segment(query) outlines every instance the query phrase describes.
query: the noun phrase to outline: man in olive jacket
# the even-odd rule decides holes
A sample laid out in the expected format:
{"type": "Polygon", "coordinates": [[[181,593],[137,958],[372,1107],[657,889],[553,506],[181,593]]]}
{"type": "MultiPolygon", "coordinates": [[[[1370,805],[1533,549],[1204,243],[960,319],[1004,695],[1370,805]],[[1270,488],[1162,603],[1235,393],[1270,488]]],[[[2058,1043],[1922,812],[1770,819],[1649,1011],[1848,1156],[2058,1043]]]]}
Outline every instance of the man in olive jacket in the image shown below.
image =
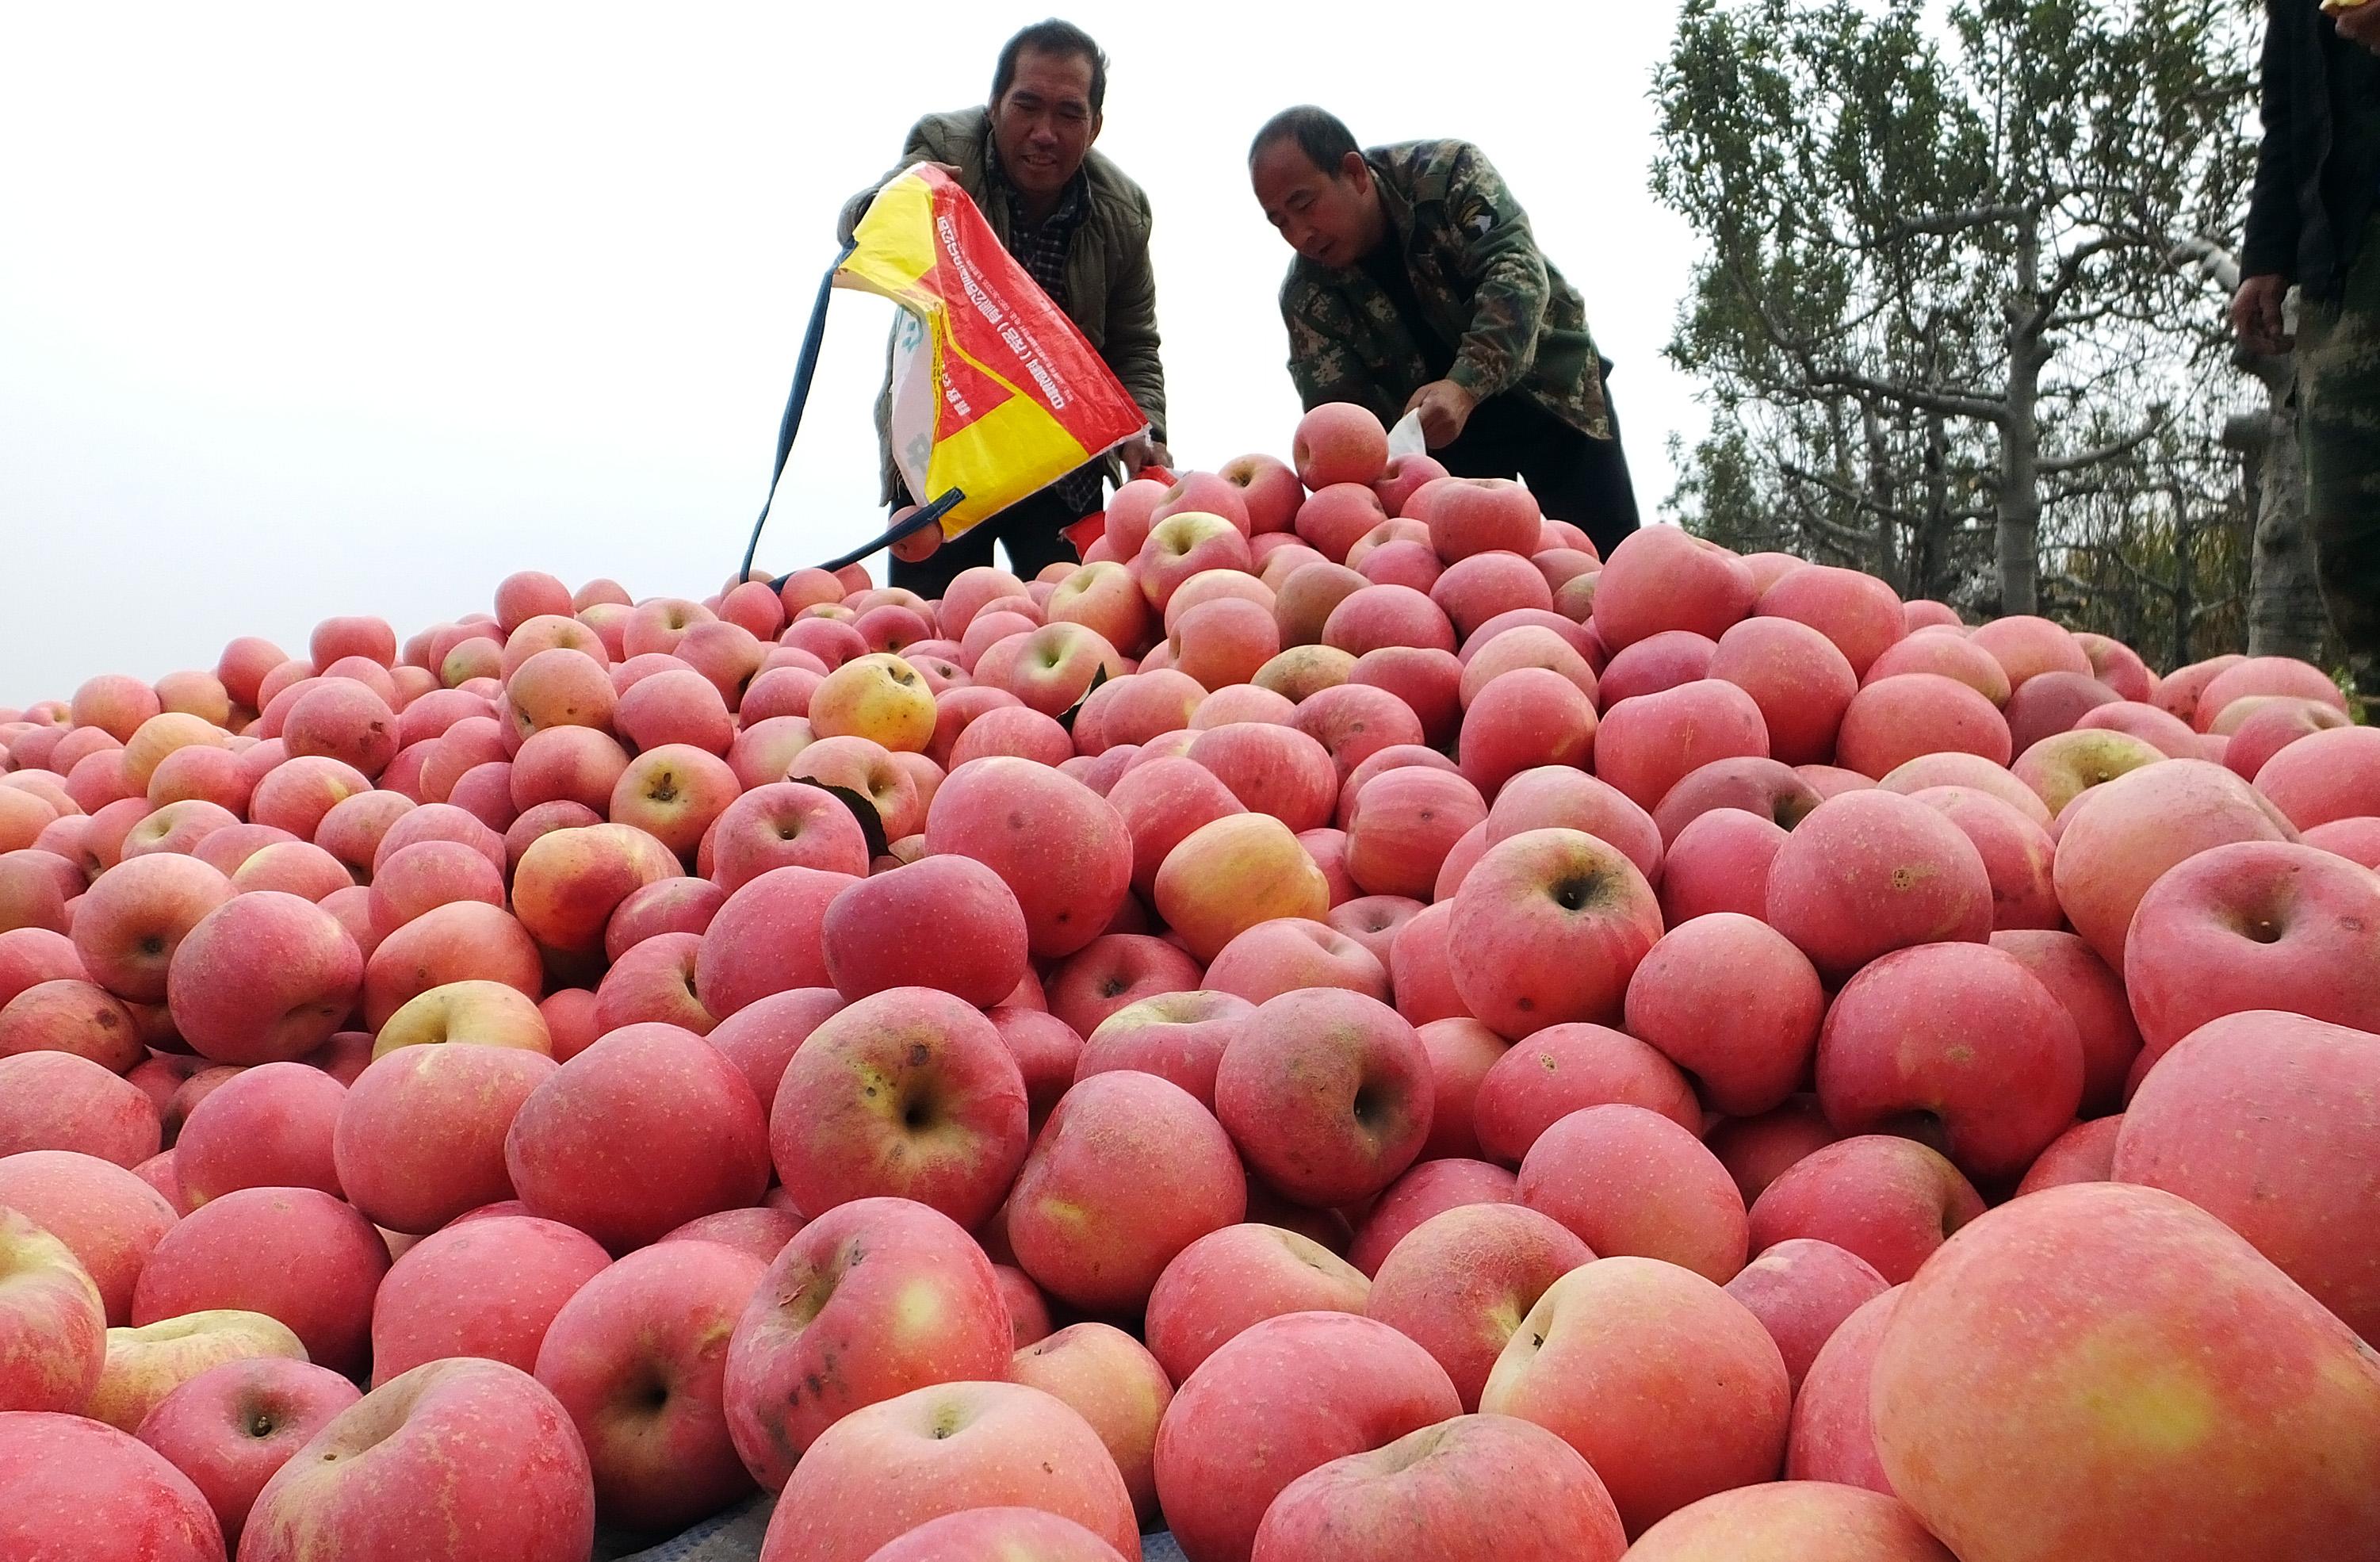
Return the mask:
{"type": "MultiPolygon", "coordinates": [[[[1149,247],[1152,212],[1142,189],[1091,147],[1100,129],[1107,63],[1094,41],[1072,25],[1052,19],[1023,30],[1001,52],[989,106],[929,116],[912,127],[898,166],[844,207],[838,235],[846,243],[882,184],[919,162],[936,165],[969,195],[1008,250],[1064,311],[1136,402],[1153,430],[1116,452],[1124,473],[1163,461],[1164,388],[1149,247]]],[[[1117,461],[1087,465],[917,562],[894,558],[892,583],[935,598],[963,568],[991,563],[994,539],[1004,543],[1014,573],[1029,580],[1049,564],[1076,556],[1059,531],[1099,508],[1101,477],[1116,475],[1117,461]]],[[[891,457],[889,382],[876,407],[886,504],[898,506],[930,497],[908,495],[891,457]]]]}
{"type": "Polygon", "coordinates": [[[1281,288],[1281,305],[1290,341],[1290,372],[1306,409],[1332,400],[1362,403],[1389,423],[1417,410],[1427,445],[1455,476],[1524,478],[1546,515],[1581,526],[1605,554],[1639,524],[1637,507],[1605,381],[1609,370],[1587,330],[1582,299],[1539,250],[1526,214],[1480,150],[1461,140],[1420,141],[1362,151],[1342,121],[1310,105],[1282,112],[1258,131],[1249,153],[1252,184],[1267,215],[1298,254],[1281,288]]]}
{"type": "Polygon", "coordinates": [[[2380,219],[2374,216],[2380,177],[2380,3],[2363,5],[2332,18],[2313,0],[2271,0],[2262,68],[2263,140],[2246,232],[2234,321],[2246,347],[2262,356],[2298,350],[2309,514],[2325,600],[2364,701],[2380,700],[2380,219]],[[2282,304],[2292,283],[2301,291],[2299,329],[2294,344],[2285,333],[2282,304]]]}

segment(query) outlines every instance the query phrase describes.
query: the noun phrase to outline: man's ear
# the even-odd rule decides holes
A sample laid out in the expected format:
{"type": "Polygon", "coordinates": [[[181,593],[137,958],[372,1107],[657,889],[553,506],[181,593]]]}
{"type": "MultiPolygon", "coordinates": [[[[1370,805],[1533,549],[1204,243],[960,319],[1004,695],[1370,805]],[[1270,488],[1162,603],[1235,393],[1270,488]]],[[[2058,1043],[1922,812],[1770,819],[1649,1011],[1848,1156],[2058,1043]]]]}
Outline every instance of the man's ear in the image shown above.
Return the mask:
{"type": "Polygon", "coordinates": [[[1371,173],[1368,164],[1360,152],[1351,152],[1343,155],[1335,177],[1349,182],[1359,195],[1368,193],[1371,182],[1371,173]]]}
{"type": "Polygon", "coordinates": [[[1103,128],[1103,112],[1095,110],[1090,118],[1090,134],[1086,143],[1087,147],[1096,142],[1103,128]]]}

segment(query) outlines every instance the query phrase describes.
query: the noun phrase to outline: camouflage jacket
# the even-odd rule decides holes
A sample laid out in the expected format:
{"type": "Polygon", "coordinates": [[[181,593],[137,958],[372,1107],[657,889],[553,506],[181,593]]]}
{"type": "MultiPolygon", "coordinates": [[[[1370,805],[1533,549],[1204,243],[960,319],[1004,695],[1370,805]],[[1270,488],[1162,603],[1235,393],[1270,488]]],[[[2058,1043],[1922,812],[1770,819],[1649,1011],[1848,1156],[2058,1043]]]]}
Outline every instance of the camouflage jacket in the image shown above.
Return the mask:
{"type": "MultiPolygon", "coordinates": [[[[1146,192],[1095,150],[1083,164],[1090,208],[1074,239],[1066,268],[1066,313],[1137,403],[1160,441],[1164,437],[1165,402],[1149,241],[1153,219],[1146,192]]],[[[837,235],[846,244],[882,183],[920,161],[948,164],[960,169],[957,182],[974,201],[1003,245],[1010,241],[1011,210],[1003,190],[996,187],[989,114],[983,107],[925,116],[912,128],[896,167],[844,204],[837,235]]],[[[876,408],[886,503],[893,502],[898,478],[889,447],[890,391],[889,378],[876,408]]],[[[1119,475],[1111,459],[1111,478],[1119,475]]]]}
{"type": "MultiPolygon", "coordinates": [[[[1525,214],[1481,151],[1463,141],[1437,140],[1377,148],[1366,153],[1423,312],[1457,352],[1449,376],[1482,399],[1513,390],[1595,438],[1610,439],[1598,354],[1585,323],[1582,299],[1539,251],[1525,214]]],[[[1292,265],[1280,297],[1290,342],[1289,370],[1305,408],[1338,399],[1363,404],[1391,423],[1429,376],[1424,357],[1386,293],[1359,266],[1332,270],[1300,257],[1292,265]]]]}

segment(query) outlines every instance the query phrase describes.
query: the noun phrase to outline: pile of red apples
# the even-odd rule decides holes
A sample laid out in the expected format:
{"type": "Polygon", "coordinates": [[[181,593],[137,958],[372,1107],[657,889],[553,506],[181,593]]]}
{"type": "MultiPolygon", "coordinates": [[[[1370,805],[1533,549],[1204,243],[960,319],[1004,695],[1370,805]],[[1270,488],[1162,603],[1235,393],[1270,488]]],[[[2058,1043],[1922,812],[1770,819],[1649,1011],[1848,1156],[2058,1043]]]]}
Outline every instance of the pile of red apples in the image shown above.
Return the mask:
{"type": "Polygon", "coordinates": [[[765,1562],[1118,1562],[1162,1529],[1196,1562],[2373,1562],[2380,1546],[2380,744],[2315,666],[2228,655],[2158,676],[2120,642],[2023,616],[1975,626],[1861,574],[1646,528],[1604,558],[1515,483],[1451,479],[1352,406],[1324,406],[1298,425],[1293,458],[1125,484],[1079,567],[962,572],[939,602],[814,569],[695,603],[515,574],[482,613],[400,639],[376,617],[328,619],[299,655],[242,638],[207,672],[91,678],[67,702],[0,713],[0,1555],[17,1562],[587,1562],[597,1534],[669,1535],[770,1490],[765,1562]]]}

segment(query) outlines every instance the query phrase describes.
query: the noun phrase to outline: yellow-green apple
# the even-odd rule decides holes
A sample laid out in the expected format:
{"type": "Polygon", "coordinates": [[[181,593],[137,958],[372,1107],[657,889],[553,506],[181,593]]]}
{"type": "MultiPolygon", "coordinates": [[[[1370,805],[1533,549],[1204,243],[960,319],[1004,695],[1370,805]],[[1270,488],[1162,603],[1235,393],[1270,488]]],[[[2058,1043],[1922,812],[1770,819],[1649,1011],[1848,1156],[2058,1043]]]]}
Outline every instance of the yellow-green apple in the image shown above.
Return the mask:
{"type": "Polygon", "coordinates": [[[735,1448],[761,1485],[779,1490],[821,1434],[856,1410],[931,1385],[1005,1376],[1013,1348],[1010,1325],[991,1264],[970,1237],[944,1215],[912,1201],[874,1197],[841,1205],[812,1221],[783,1246],[740,1310],[726,1353],[722,1400],[735,1448]]]}
{"type": "Polygon", "coordinates": [[[2070,1013],[2015,957],[1985,945],[1942,944],[1896,951],[1865,967],[1844,986],[1828,1011],[1815,1059],[1818,1093],[1831,1125],[1841,1133],[1864,1133],[1911,1121],[1938,1135],[1949,1160],[1973,1178],[2013,1181],[2073,1119],[2084,1081],[2080,1036],[2070,1013]]]}
{"type": "Polygon", "coordinates": [[[1757,1316],[1779,1346],[1797,1394],[1812,1361],[1831,1336],[1860,1306],[1888,1290],[1888,1283],[1872,1266],[1846,1250],[1816,1239],[1795,1239],[1770,1247],[1727,1283],[1725,1289],[1757,1316]]]}
{"type": "Polygon", "coordinates": [[[1366,1311],[1425,1347],[1447,1372],[1466,1409],[1475,1409],[1494,1364],[1516,1328],[1556,1279],[1597,1257],[1586,1243],[1548,1215],[1512,1202],[1478,1202],[1450,1206],[1412,1226],[1379,1261],[1366,1311]]]}
{"type": "Polygon", "coordinates": [[[1870,664],[1861,679],[1869,684],[1902,675],[1927,674],[1948,677],[1967,685],[1997,706],[2006,706],[2012,692],[2008,672],[1992,653],[1957,631],[1914,633],[1895,643],[1870,664]]]}
{"type": "Polygon", "coordinates": [[[189,1113],[176,1140],[176,1167],[187,1200],[193,1207],[241,1188],[307,1188],[343,1197],[332,1153],[333,1132],[347,1092],[338,1081],[309,1064],[284,1061],[245,1069],[210,1094],[189,1113]]]}
{"type": "Polygon", "coordinates": [[[1322,1245],[1296,1233],[1262,1224],[1241,1224],[1211,1233],[1190,1244],[1167,1265],[1148,1299],[1146,1332],[1148,1348],[1172,1382],[1182,1383],[1222,1344],[1264,1319],[1309,1311],[1363,1314],[1371,1282],[1322,1245]]]}
{"type": "Polygon", "coordinates": [[[2380,878],[2360,865],[2312,846],[2259,840],[2216,847],[2178,864],[2151,885],[2135,910],[2126,946],[2124,984],[2146,1049],[2135,1071],[2151,1069],[2172,1045],[2218,1017],[2255,1009],[2282,1009],[2363,1031],[2380,1031],[2380,878]]]}
{"type": "Polygon", "coordinates": [[[1503,1035],[1517,1038],[1556,1023],[1618,1019],[1629,978],[1661,933],[1658,905],[1644,876],[1621,852],[1578,830],[1526,830],[1490,847],[1463,881],[1448,927],[1456,988],[1471,1012],[1503,1035]]]}
{"type": "Polygon", "coordinates": [[[1189,833],[1164,857],[1152,886],[1158,911],[1200,958],[1208,960],[1243,930],[1279,916],[1318,920],[1329,909],[1328,885],[1293,832],[1279,819],[1265,813],[1244,813],[1216,819],[1189,833]]]}
{"type": "Polygon", "coordinates": [[[156,1153],[161,1142],[161,1116],[152,1098],[141,1089],[87,1058],[65,1052],[41,1050],[0,1057],[0,1155],[44,1150],[79,1152],[130,1168],[156,1153]]]}
{"type": "Polygon", "coordinates": [[[971,1226],[996,1209],[1028,1147],[1028,1108],[1022,1074],[996,1029],[974,1006],[950,994],[918,986],[899,986],[861,998],[818,1025],[789,1061],[771,1110],[769,1142],[778,1173],[797,1208],[814,1217],[852,1200],[890,1195],[915,1200],[971,1226]]]}
{"type": "Polygon", "coordinates": [[[228,1361],[207,1370],[167,1395],[142,1421],[136,1434],[191,1481],[212,1511],[227,1544],[235,1548],[257,1496],[268,1480],[335,1416],[360,1398],[360,1389],[340,1374],[305,1361],[274,1357],[228,1361]]]}
{"type": "Polygon", "coordinates": [[[296,1334],[281,1322],[261,1312],[230,1309],[204,1311],[144,1325],[112,1328],[107,1333],[105,1364],[84,1414],[127,1432],[137,1430],[149,1412],[176,1388],[213,1367],[230,1361],[269,1357],[305,1361],[309,1355],[296,1334]]]}
{"type": "Polygon", "coordinates": [[[1091,1427],[1058,1398],[1019,1384],[980,1380],[923,1387],[856,1411],[824,1432],[793,1472],[759,1549],[761,1562],[868,1562],[884,1546],[933,1519],[989,1507],[1030,1507],[1073,1519],[1131,1559],[1140,1556],[1137,1524],[1122,1476],[1091,1427]]]}
{"type": "Polygon", "coordinates": [[[599,1244],[581,1232],[500,1206],[468,1214],[409,1248],[389,1271],[373,1312],[371,1334],[373,1382],[375,1387],[427,1361],[452,1357],[482,1357],[531,1370],[551,1321],[564,1304],[611,1261],[599,1244]]]}
{"type": "Polygon", "coordinates": [[[1654,1046],[1693,1078],[1702,1097],[1713,1110],[1737,1117],[1757,1116],[1782,1104],[1802,1083],[1815,1051],[1828,1000],[1815,970],[1790,941],[1753,917],[1725,912],[1703,916],[1672,928],[1654,946],[1631,979],[1624,1004],[1627,1031],[1654,1046]]]}
{"type": "Polygon", "coordinates": [[[0,1554],[31,1562],[74,1557],[79,1562],[225,1562],[225,1538],[206,1500],[189,1480],[152,1449],[119,1430],[68,1413],[0,1410],[0,1554]]]}
{"type": "Polygon", "coordinates": [[[2204,1025],[2166,1053],[2142,1082],[2120,1123],[2112,1166],[2114,1180],[2155,1187],[2180,1196],[2225,1222],[2367,1342],[2380,1337],[2380,1179],[2374,1156],[2380,1136],[2380,1044],[2372,1034],[2292,1012],[2233,1012],[2204,1025]]]}
{"type": "Polygon", "coordinates": [[[128,1001],[149,1003],[164,998],[171,958],[182,940],[200,921],[234,896],[230,879],[200,860],[176,853],[158,853],[131,860],[101,874],[82,898],[75,913],[74,945],[89,977],[128,1001]]]}
{"type": "Polygon", "coordinates": [[[1008,1206],[1007,1230],[1019,1264],[1044,1290],[1086,1312],[1114,1312],[1139,1310],[1167,1263],[1196,1239],[1242,1220],[1246,1203],[1246,1180],[1228,1136],[1212,1116],[1183,1089],[1153,1075],[1119,1070],[1085,1077],[1062,1099],[1016,1177],[1008,1206]]]}
{"type": "Polygon", "coordinates": [[[752,1488],[729,1434],[723,1388],[730,1337],[767,1268],[765,1261],[712,1241],[667,1241],[630,1254],[590,1280],[553,1317],[538,1353],[535,1374],[563,1405],[587,1450],[600,1514],[611,1521],[643,1531],[672,1531],[712,1514],[752,1488]]]}
{"type": "Polygon", "coordinates": [[[2013,689],[2043,672],[2060,670],[2088,675],[2093,671],[2089,656],[2070,632],[2045,617],[2018,615],[1993,619],[1973,630],[1969,638],[2000,662],[2013,689]]]}
{"type": "Polygon", "coordinates": [[[766,1117],[741,1070],[694,1033],[667,1024],[644,1023],[613,1031],[558,1068],[524,1099],[506,1135],[505,1160],[516,1191],[534,1214],[573,1226],[619,1251],[643,1245],[696,1215],[757,1203],[768,1182],[769,1156],[766,1117]]]}
{"type": "Polygon", "coordinates": [[[1984,1213],[1984,1202],[1954,1165],[1925,1145],[1894,1135],[1862,1135],[1817,1148],[1787,1167],[1757,1196],[1751,1210],[1751,1239],[1756,1252],[1795,1237],[1823,1239],[1854,1253],[1893,1284],[1904,1283],[1954,1233],[1984,1213]]]}
{"type": "Polygon", "coordinates": [[[968,856],[989,867],[1007,884],[1024,911],[1031,953],[1044,959],[1073,954],[1104,931],[1128,893],[1133,859],[1132,837],[1113,806],[1076,780],[1028,761],[1001,757],[976,761],[954,769],[936,793],[924,827],[929,853],[968,856]]]}
{"type": "Polygon", "coordinates": [[[1189,995],[1205,986],[1199,964],[1176,946],[1161,938],[1137,934],[1106,934],[1058,965],[1047,977],[1044,998],[1050,1013],[1082,1036],[1094,1032],[1112,1015],[1144,1000],[1170,995],[1189,995]]]}
{"type": "Polygon", "coordinates": [[[935,699],[916,669],[897,655],[880,653],[856,657],[830,672],[812,695],[806,714],[819,738],[857,736],[894,751],[923,751],[934,734],[935,699]]]}
{"type": "Polygon", "coordinates": [[[1779,1349],[1755,1316],[1708,1279],[1657,1259],[1606,1257],[1570,1272],[1547,1290],[1512,1336],[1482,1391],[1481,1409],[1532,1421],[1560,1435],[1597,1469],[1630,1532],[1638,1533],[1675,1510],[1713,1493],[1768,1479],[1781,1464],[1791,1395],[1779,1349]],[[1628,1416],[1612,1415],[1608,1407],[1624,1402],[1639,1408],[1628,1416]]]}
{"type": "Polygon", "coordinates": [[[378,1030],[370,1054],[376,1059],[407,1046],[465,1043],[552,1055],[551,1034],[536,1000],[503,981],[464,980],[429,988],[400,1006],[378,1030]]]}
{"type": "Polygon", "coordinates": [[[1897,794],[1873,789],[1849,792],[1823,802],[1792,831],[1770,865],[1766,920],[1802,949],[1826,980],[1840,982],[1878,957],[1912,945],[1943,941],[1984,943],[1991,934],[1992,893],[1983,860],[1969,837],[1938,812],[1897,794]]]}
{"type": "Polygon", "coordinates": [[[2065,812],[2070,802],[2089,790],[2168,756],[2144,739],[2127,733],[2096,728],[2084,728],[2046,736],[2021,751],[2010,772],[2037,796],[2053,818],[2065,812]]]}
{"type": "Polygon", "coordinates": [[[1460,1402],[1444,1371],[1422,1348],[1382,1323],[1342,1312],[1303,1312],[1264,1320],[1222,1344],[1179,1388],[1160,1432],[1156,1454],[1157,1486],[1175,1539],[1191,1562],[1222,1562],[1249,1556],[1268,1507],[1299,1476],[1347,1455],[1364,1453],[1460,1414],[1460,1402]]]}
{"type": "Polygon", "coordinates": [[[251,1510],[240,1548],[254,1562],[290,1562],[327,1553],[365,1561],[435,1555],[464,1562],[577,1562],[592,1546],[596,1506],[588,1458],[561,1404],[526,1372],[492,1361],[442,1361],[426,1365],[378,1387],[333,1419],[265,1484],[251,1510]]]}
{"type": "Polygon", "coordinates": [[[109,1326],[120,1326],[128,1319],[133,1287],[148,1254],[177,1217],[172,1205],[132,1172],[91,1155],[65,1151],[28,1151],[0,1158],[0,1205],[31,1220],[66,1245],[99,1289],[109,1326]]]}
{"type": "Polygon", "coordinates": [[[2156,1189],[2084,1183],[2027,1196],[1976,1222],[1928,1266],[1896,1304],[1874,1371],[1873,1401],[1878,1446],[1892,1486],[1954,1553],[1973,1562],[2152,1555],[2179,1562],[2265,1556],[2380,1556],[2380,1363],[2354,1335],[2214,1216],[2156,1189]],[[2010,1308],[2022,1309],[2021,1336],[2007,1325],[2010,1308]]]}
{"type": "Polygon", "coordinates": [[[316,1049],[345,1025],[362,986],[366,964],[354,940],[334,916],[298,896],[271,892],[238,895],[202,918],[179,943],[172,957],[166,995],[176,1029],[191,1048],[218,1062],[244,1064],[293,1060],[316,1049]]]}
{"type": "Polygon", "coordinates": [[[456,1039],[449,1045],[404,1047],[368,1065],[340,1104],[331,1145],[338,1177],[347,1198],[379,1226],[403,1233],[426,1236],[466,1211],[511,1197],[515,1191],[504,1164],[504,1138],[522,1103],[558,1066],[540,1051],[456,1039]]]}
{"type": "Polygon", "coordinates": [[[2277,752],[2258,770],[2256,786],[2298,829],[2309,830],[2341,820],[2380,814],[2380,743],[2375,743],[2368,727],[2343,727],[2310,735],[2277,752]]]}
{"type": "Polygon", "coordinates": [[[634,891],[682,872],[668,848],[650,834],[625,824],[605,824],[575,830],[561,830],[539,838],[523,854],[513,879],[514,906],[524,928],[543,946],[568,954],[601,948],[605,928],[616,908],[634,891]]]}
{"type": "Polygon", "coordinates": [[[1074,1324],[1016,1350],[1010,1368],[1012,1380],[1054,1396],[1090,1424],[1122,1473],[1143,1528],[1160,1522],[1154,1470],[1154,1450],[1159,1430],[1173,1395],[1172,1383],[1149,1349],[1125,1332],[1102,1323],[1074,1324]]]}
{"type": "Polygon", "coordinates": [[[130,1007],[93,982],[68,979],[34,983],[0,1007],[0,1057],[40,1052],[57,1053],[90,1061],[113,1073],[128,1073],[146,1057],[138,1020],[130,1007]]]}
{"type": "Polygon", "coordinates": [[[1795,1481],[1761,1483],[1715,1495],[1677,1512],[1645,1534],[1628,1555],[1644,1562],[1782,1562],[1796,1557],[1825,1556],[1831,1562],[1957,1562],[1907,1507],[1888,1495],[1819,1482],[1795,1481]]]}
{"type": "Polygon", "coordinates": [[[1876,1449],[1871,1402],[1873,1366],[1893,1311],[1906,1286],[1890,1287],[1862,1303],[1841,1321],[1814,1357],[1798,1386],[1789,1436],[1785,1474],[1794,1482],[1829,1482],[1891,1495],[1892,1487],[1876,1449]]]}
{"type": "Polygon", "coordinates": [[[1253,1562],[1297,1562],[1325,1555],[1339,1562],[1392,1562],[1419,1554],[1448,1562],[1615,1562],[1628,1547],[1621,1519],[1603,1483],[1583,1458],[1556,1434],[1511,1417],[1467,1415],[1408,1434],[1378,1449],[1345,1456],[1301,1475],[1273,1500],[1253,1542],[1253,1562]],[[1529,1492],[1527,1501],[1509,1506],[1480,1504],[1476,1493],[1509,1483],[1529,1492]]]}
{"type": "Polygon", "coordinates": [[[1130,1070],[1148,1073],[1171,1081],[1211,1111],[1216,1072],[1225,1050],[1256,1006],[1232,995],[1201,990],[1162,994],[1135,1002],[1103,1019],[1085,1042],[1075,1077],[1078,1081],[1104,1072],[1130,1070]]]}
{"type": "Polygon", "coordinates": [[[1742,1269],[1748,1252],[1748,1223],[1742,1200],[1727,1170],[1693,1133],[1661,1114],[1634,1105],[1617,1104],[1585,1108],[1560,1118],[1538,1137],[1521,1164],[1518,1187],[1520,1203],[1554,1218],[1599,1254],[1658,1258],[1723,1284],[1742,1269]]]}
{"type": "Polygon", "coordinates": [[[1385,1004],[1390,988],[1385,964],[1361,944],[1322,922],[1286,918],[1260,923],[1239,934],[1218,954],[1203,978],[1204,986],[1259,1004],[1286,993],[1310,987],[1330,987],[1358,993],[1385,1004]]]}
{"type": "Polygon", "coordinates": [[[0,1410],[81,1414],[100,1380],[106,1351],[107,1320],[103,1302],[95,1283],[65,1242],[14,1209],[0,1206],[0,1410]]]}

